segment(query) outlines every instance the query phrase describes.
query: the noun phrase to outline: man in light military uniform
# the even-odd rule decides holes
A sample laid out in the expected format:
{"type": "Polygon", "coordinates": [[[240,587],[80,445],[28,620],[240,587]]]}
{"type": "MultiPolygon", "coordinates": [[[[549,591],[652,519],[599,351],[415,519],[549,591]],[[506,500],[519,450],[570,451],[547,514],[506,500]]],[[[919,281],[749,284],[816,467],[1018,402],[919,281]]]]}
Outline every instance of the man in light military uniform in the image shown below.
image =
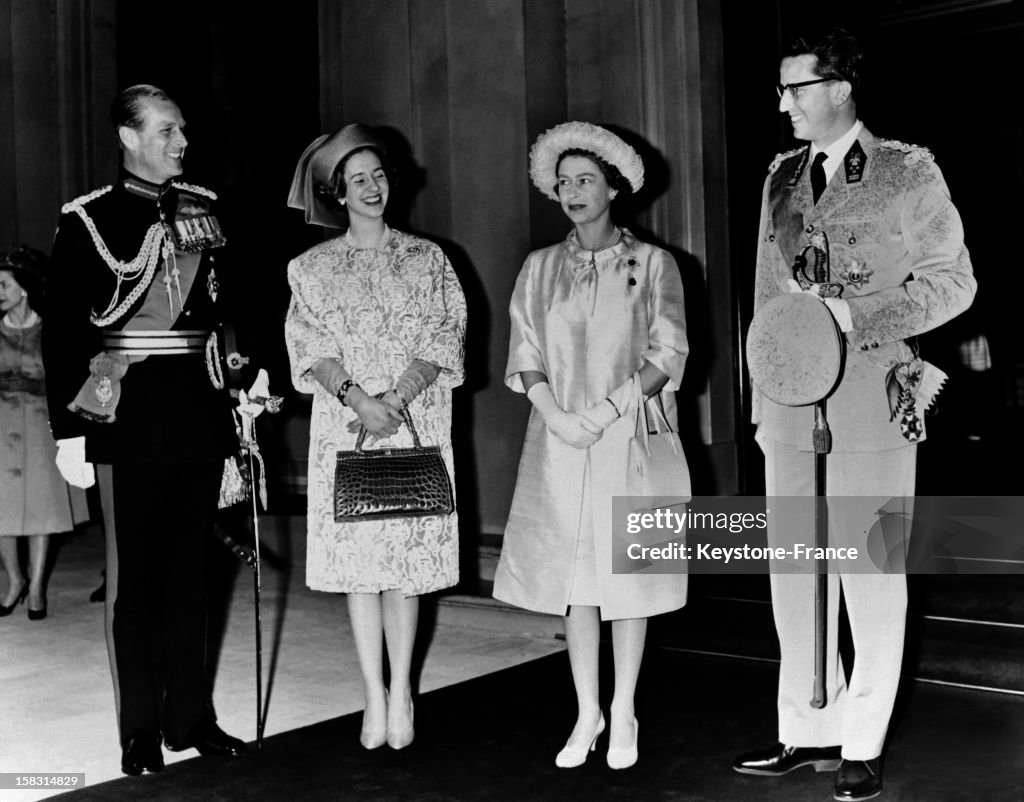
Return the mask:
{"type": "Polygon", "coordinates": [[[206,553],[216,514],[225,459],[238,451],[230,400],[217,361],[206,358],[211,333],[221,322],[212,252],[225,243],[209,190],[171,180],[181,174],[186,141],[180,108],[159,88],[142,84],[123,91],[112,103],[112,122],[121,147],[122,167],[117,183],[65,204],[54,244],[48,287],[51,306],[43,336],[51,426],[58,443],[57,465],[70,483],[89,485],[94,462],[100,467],[102,494],[110,487],[112,510],[104,503],[108,541],[108,582],[113,608],[111,661],[118,704],[123,772],[133,775],[163,769],[162,741],[172,750],[195,748],[203,755],[238,755],[246,746],[217,727],[206,670],[206,553]]]}
{"type": "MultiPolygon", "coordinates": [[[[855,38],[835,29],[815,43],[798,40],[780,65],[779,111],[790,116],[795,138],[811,143],[775,159],[764,187],[755,281],[755,312],[781,293],[816,290],[794,280],[794,265],[807,244],[830,242],[832,281],[843,285],[841,297],[824,300],[846,338],[846,367],[826,406],[833,447],[827,457],[827,496],[851,496],[829,520],[829,545],[866,548],[867,534],[877,519],[872,497],[905,498],[909,508],[914,493],[916,445],[924,435],[922,415],[942,381],[941,372],[919,359],[913,338],[959,315],[971,304],[976,287],[960,220],[938,167],[927,149],[874,137],[857,118],[855,98],[862,52],[855,38]]],[[[737,757],[733,769],[746,774],[778,776],[805,765],[820,771],[835,769],[834,799],[867,800],[882,792],[882,749],[899,681],[905,628],[906,582],[904,573],[847,573],[833,565],[828,576],[828,629],[825,707],[817,710],[810,705],[814,672],[814,575],[771,573],[774,615],[781,648],[778,745],[737,757]],[[836,649],[840,581],[847,606],[856,657],[848,687],[836,649]]],[[[811,496],[815,493],[812,433],[815,406],[784,406],[772,402],[755,388],[753,420],[766,461],[766,488],[769,496],[811,496]]],[[[813,507],[809,504],[795,519],[769,518],[769,545],[791,547],[794,542],[813,542],[813,507]]]]}

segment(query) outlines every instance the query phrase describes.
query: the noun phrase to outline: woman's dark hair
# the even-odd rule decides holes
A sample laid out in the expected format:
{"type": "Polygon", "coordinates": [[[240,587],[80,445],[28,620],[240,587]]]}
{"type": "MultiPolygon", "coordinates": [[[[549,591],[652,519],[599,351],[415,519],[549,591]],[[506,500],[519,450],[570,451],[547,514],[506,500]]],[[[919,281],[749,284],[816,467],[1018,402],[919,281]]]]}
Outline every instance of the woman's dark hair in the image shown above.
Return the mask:
{"type": "Polygon", "coordinates": [[[344,173],[346,165],[351,158],[361,152],[368,151],[377,155],[384,170],[390,187],[394,187],[397,182],[395,173],[384,151],[371,145],[365,145],[351,151],[339,162],[332,174],[330,181],[326,184],[319,181],[314,181],[314,191],[319,198],[328,203],[336,204],[346,193],[344,173]]]}
{"type": "Polygon", "coordinates": [[[161,100],[169,102],[174,102],[161,88],[148,84],[138,84],[125,89],[116,96],[111,105],[110,117],[115,133],[122,126],[137,130],[143,126],[142,114],[143,102],[147,100],[161,100]]]}
{"type": "Polygon", "coordinates": [[[8,271],[27,295],[30,308],[42,316],[45,303],[44,284],[44,277],[49,261],[44,253],[23,245],[14,249],[0,251],[0,271],[8,271]]]}
{"type": "Polygon", "coordinates": [[[864,56],[863,49],[855,37],[844,29],[836,27],[815,38],[809,39],[801,36],[793,40],[786,55],[792,57],[803,55],[813,55],[816,59],[816,72],[822,78],[850,82],[852,89],[852,96],[855,96],[862,82],[861,67],[864,56]]]}
{"type": "MultiPolygon", "coordinates": [[[[575,156],[587,158],[597,165],[604,177],[610,188],[624,194],[629,194],[633,191],[630,183],[622,174],[616,166],[606,161],[590,151],[578,148],[571,148],[562,152],[559,156],[555,166],[556,177],[562,161],[565,157],[575,156]]],[[[553,191],[558,194],[557,180],[553,191]]]]}

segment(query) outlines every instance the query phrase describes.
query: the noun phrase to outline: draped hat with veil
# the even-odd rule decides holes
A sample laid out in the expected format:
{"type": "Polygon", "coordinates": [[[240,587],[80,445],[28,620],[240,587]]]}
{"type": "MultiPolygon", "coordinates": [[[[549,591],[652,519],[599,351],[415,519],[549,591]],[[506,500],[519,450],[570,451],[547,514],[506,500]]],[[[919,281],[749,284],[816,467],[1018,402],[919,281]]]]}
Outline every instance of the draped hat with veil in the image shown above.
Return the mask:
{"type": "Polygon", "coordinates": [[[317,192],[317,186],[330,187],[332,177],[339,164],[356,150],[372,148],[385,157],[387,152],[384,143],[372,127],[357,122],[346,126],[333,134],[325,134],[318,137],[305,149],[297,164],[288,198],[288,207],[305,210],[305,222],[331,228],[345,228],[345,221],[339,210],[333,208],[325,196],[317,192]]]}

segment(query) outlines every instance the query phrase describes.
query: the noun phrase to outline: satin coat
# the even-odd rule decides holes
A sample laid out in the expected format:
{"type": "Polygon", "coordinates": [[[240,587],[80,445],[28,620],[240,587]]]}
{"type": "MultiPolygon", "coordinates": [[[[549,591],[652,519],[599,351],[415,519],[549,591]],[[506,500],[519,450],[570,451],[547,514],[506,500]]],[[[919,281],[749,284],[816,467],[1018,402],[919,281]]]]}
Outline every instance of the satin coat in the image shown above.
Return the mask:
{"type": "MultiPolygon", "coordinates": [[[[594,254],[575,245],[572,238],[529,255],[519,276],[510,305],[511,331],[506,383],[515,392],[525,392],[520,373],[535,370],[546,375],[559,407],[578,413],[603,399],[648,361],[669,377],[660,395],[668,419],[674,426],[677,416],[674,392],[679,388],[688,352],[681,276],[672,255],[625,232],[619,244],[594,254]]],[[[686,599],[686,575],[612,574],[612,495],[625,495],[628,444],[635,431],[635,409],[623,411],[623,416],[605,430],[600,440],[588,449],[574,449],[549,431],[537,410],[532,408],[495,582],[494,597],[533,611],[565,615],[569,599],[578,537],[591,535],[580,530],[586,462],[590,458],[590,495],[602,619],[647,617],[684,606],[686,599]]]]}
{"type": "MultiPolygon", "coordinates": [[[[885,380],[890,368],[915,356],[908,339],[937,327],[969,308],[977,289],[960,219],[938,166],[926,149],[875,137],[863,127],[849,153],[815,205],[810,187],[809,146],[777,158],[764,185],[755,284],[754,314],[770,299],[788,291],[787,281],[793,277],[792,263],[815,231],[824,231],[830,243],[832,281],[841,283],[852,315],[853,330],[846,334],[847,356],[841,382],[826,404],[834,451],[878,451],[910,445],[901,434],[898,416],[892,420],[885,380]]],[[[813,406],[780,407],[753,388],[753,423],[762,425],[767,438],[812,451],[813,406]]]]}

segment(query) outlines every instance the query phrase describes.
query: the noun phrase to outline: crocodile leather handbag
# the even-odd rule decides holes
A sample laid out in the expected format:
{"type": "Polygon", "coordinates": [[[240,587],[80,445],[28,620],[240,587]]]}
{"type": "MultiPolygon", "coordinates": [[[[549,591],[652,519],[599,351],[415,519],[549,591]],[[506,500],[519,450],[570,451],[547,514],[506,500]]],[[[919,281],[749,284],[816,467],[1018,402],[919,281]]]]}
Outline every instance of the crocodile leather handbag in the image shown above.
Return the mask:
{"type": "Polygon", "coordinates": [[[408,411],[403,409],[402,415],[414,439],[414,448],[383,448],[362,450],[367,431],[361,427],[354,451],[337,451],[334,496],[336,522],[381,518],[438,515],[449,515],[454,509],[453,495],[449,476],[438,446],[422,446],[408,411]]]}

